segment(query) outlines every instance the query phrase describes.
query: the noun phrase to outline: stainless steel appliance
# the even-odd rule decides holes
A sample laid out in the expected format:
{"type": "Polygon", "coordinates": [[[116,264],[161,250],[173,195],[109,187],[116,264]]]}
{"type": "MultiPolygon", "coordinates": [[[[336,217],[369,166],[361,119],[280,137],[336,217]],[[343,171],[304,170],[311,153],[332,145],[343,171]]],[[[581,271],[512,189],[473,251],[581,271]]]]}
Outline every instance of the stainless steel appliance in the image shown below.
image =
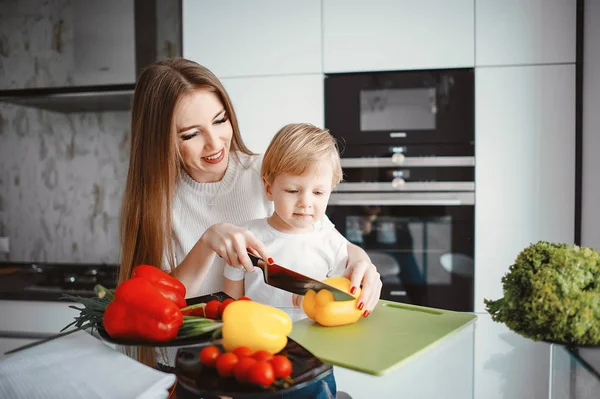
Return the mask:
{"type": "Polygon", "coordinates": [[[66,294],[86,296],[95,296],[94,288],[96,284],[100,284],[107,288],[113,289],[116,287],[118,278],[118,265],[94,264],[95,265],[58,264],[45,264],[37,263],[31,265],[29,272],[32,277],[31,283],[24,287],[24,291],[32,293],[66,294]]]}
{"type": "Polygon", "coordinates": [[[447,70],[434,70],[330,74],[325,76],[325,115],[326,125],[335,134],[342,136],[351,146],[360,144],[379,147],[372,154],[379,156],[389,154],[389,144],[418,144],[408,155],[473,155],[472,148],[474,125],[474,69],[449,69],[447,70]]]}
{"type": "Polygon", "coordinates": [[[474,137],[474,75],[472,69],[363,73],[327,75],[325,79],[325,125],[340,142],[344,180],[331,196],[327,213],[338,229],[352,242],[364,248],[377,266],[384,284],[381,298],[446,309],[473,311],[475,178],[474,137]]]}

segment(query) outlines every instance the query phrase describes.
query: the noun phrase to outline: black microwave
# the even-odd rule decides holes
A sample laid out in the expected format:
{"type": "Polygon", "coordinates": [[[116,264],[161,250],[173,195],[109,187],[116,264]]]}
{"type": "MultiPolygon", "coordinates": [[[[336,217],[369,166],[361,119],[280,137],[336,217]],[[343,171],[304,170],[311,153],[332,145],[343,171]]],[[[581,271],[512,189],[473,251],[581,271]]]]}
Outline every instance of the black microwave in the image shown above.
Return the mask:
{"type": "Polygon", "coordinates": [[[366,153],[370,156],[386,156],[401,153],[407,156],[474,156],[474,69],[470,68],[453,69],[326,74],[324,82],[325,94],[325,125],[348,151],[342,152],[343,157],[356,157],[366,153]],[[366,152],[364,146],[370,147],[366,152]]]}

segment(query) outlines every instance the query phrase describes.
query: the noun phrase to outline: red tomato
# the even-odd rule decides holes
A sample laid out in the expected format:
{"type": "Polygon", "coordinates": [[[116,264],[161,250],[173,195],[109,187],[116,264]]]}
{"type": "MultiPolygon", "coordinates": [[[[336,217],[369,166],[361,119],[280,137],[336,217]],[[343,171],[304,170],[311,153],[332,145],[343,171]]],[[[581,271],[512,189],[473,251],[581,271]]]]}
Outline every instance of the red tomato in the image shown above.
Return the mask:
{"type": "Polygon", "coordinates": [[[215,346],[208,346],[203,348],[200,352],[199,356],[202,364],[209,367],[215,367],[216,361],[220,354],[221,356],[221,351],[215,346]]]}
{"type": "Polygon", "coordinates": [[[246,357],[251,357],[254,353],[254,351],[250,348],[245,346],[241,346],[237,348],[232,352],[235,353],[239,358],[246,357]]]}
{"type": "Polygon", "coordinates": [[[218,357],[216,363],[216,367],[218,374],[222,377],[231,377],[235,366],[238,362],[238,358],[233,352],[228,352],[223,354],[218,357]]]}
{"type": "Polygon", "coordinates": [[[214,319],[219,319],[219,309],[222,303],[215,299],[208,302],[205,307],[204,312],[207,318],[214,319]]]}
{"type": "Polygon", "coordinates": [[[275,355],[270,361],[274,372],[275,378],[282,378],[289,377],[292,372],[292,364],[290,360],[286,356],[280,355],[275,355]]]}
{"type": "Polygon", "coordinates": [[[225,309],[230,303],[235,302],[235,300],[230,298],[228,298],[221,302],[219,309],[219,315],[221,318],[225,309]]]}
{"type": "Polygon", "coordinates": [[[240,358],[234,368],[234,374],[237,381],[241,383],[246,383],[248,380],[248,373],[251,368],[256,364],[257,360],[251,357],[244,357],[240,358]]]}
{"type": "Polygon", "coordinates": [[[260,351],[255,352],[252,356],[254,359],[259,360],[269,361],[273,358],[273,354],[264,350],[258,350],[260,351]]]}
{"type": "Polygon", "coordinates": [[[272,367],[270,363],[265,361],[258,361],[249,369],[247,378],[249,383],[260,385],[264,387],[270,386],[275,380],[274,372],[272,367]]]}
{"type": "Polygon", "coordinates": [[[237,299],[239,300],[243,300],[252,301],[249,297],[243,296],[237,299]]]}

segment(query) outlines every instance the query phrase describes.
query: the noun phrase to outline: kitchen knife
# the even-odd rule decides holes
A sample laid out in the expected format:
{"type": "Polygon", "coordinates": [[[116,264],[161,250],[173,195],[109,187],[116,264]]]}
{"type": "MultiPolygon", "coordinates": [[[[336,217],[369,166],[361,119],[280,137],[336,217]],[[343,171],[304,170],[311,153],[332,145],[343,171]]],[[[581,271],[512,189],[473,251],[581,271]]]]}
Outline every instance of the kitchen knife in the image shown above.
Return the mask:
{"type": "Polygon", "coordinates": [[[333,295],[335,301],[346,301],[355,299],[353,296],[339,289],[276,264],[269,265],[259,257],[248,251],[248,254],[254,266],[262,269],[265,283],[274,287],[299,295],[304,296],[309,289],[318,292],[322,289],[329,290],[333,295]]]}

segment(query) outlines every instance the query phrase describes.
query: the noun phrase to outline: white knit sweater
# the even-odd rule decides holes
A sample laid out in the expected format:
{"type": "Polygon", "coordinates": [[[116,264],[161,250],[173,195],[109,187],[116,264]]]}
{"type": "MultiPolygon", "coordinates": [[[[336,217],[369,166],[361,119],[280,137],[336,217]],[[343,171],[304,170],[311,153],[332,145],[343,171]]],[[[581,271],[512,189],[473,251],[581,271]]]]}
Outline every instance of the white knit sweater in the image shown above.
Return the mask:
{"type": "MultiPolygon", "coordinates": [[[[173,233],[176,261],[179,265],[205,231],[211,226],[218,223],[231,223],[239,226],[252,219],[263,218],[271,215],[273,211],[273,204],[265,197],[262,181],[260,175],[262,156],[257,155],[249,156],[238,152],[239,160],[234,154],[230,154],[228,167],[222,180],[214,183],[198,183],[186,174],[181,180],[176,191],[173,207],[173,233]]],[[[188,297],[203,295],[223,290],[223,268],[222,263],[216,262],[209,272],[199,292],[188,293],[188,297]]]]}

